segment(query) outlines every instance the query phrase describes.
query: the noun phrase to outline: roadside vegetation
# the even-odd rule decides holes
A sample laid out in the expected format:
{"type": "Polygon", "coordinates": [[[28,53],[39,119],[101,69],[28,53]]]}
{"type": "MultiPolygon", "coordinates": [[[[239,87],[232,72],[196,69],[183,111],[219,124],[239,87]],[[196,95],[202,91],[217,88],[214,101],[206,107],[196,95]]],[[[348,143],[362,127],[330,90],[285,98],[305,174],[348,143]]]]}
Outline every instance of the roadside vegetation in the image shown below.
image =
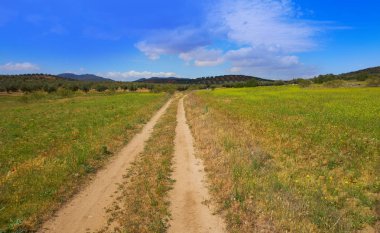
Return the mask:
{"type": "Polygon", "coordinates": [[[57,96],[44,93],[33,93],[34,97],[16,96],[10,95],[0,96],[0,224],[0,232],[14,232],[33,231],[45,218],[49,216],[66,200],[75,193],[79,186],[87,181],[90,174],[94,173],[115,152],[130,139],[153,114],[169,97],[165,94],[143,93],[90,94],[82,95],[57,96]]]}
{"type": "Polygon", "coordinates": [[[187,117],[191,126],[198,154],[204,161],[212,194],[226,220],[229,232],[354,232],[364,228],[370,232],[379,231],[379,204],[380,181],[378,174],[380,167],[380,101],[380,88],[301,88],[297,86],[283,86],[230,89],[222,89],[198,91],[190,95],[186,100],[187,117]]]}
{"type": "Polygon", "coordinates": [[[166,112],[162,117],[154,128],[153,134],[147,143],[143,153],[139,156],[128,171],[124,183],[120,185],[119,197],[118,200],[109,211],[110,215],[109,226],[102,231],[106,232],[124,232],[131,233],[166,232],[170,218],[168,193],[171,188],[174,181],[170,178],[172,171],[172,162],[174,151],[174,142],[176,123],[176,117],[178,102],[178,98],[175,98],[166,112]]]}

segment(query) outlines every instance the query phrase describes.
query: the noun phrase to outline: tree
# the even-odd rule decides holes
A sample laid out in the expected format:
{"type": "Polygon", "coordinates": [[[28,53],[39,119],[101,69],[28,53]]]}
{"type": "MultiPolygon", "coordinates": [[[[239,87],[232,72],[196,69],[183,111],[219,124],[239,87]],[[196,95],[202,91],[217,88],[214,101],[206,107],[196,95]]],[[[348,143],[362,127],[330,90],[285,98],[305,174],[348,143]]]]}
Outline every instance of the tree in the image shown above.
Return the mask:
{"type": "Polygon", "coordinates": [[[254,87],[258,86],[258,81],[253,79],[251,80],[247,82],[246,81],[246,86],[249,87],[254,87]]]}
{"type": "Polygon", "coordinates": [[[312,81],[307,79],[297,79],[297,83],[300,87],[304,88],[309,87],[312,83],[312,81]]]}
{"type": "Polygon", "coordinates": [[[359,81],[364,81],[368,79],[369,77],[369,75],[365,73],[362,73],[360,74],[355,78],[359,81]]]}
{"type": "Polygon", "coordinates": [[[108,88],[106,86],[102,85],[98,85],[96,88],[96,91],[101,92],[103,92],[107,90],[108,88]]]}

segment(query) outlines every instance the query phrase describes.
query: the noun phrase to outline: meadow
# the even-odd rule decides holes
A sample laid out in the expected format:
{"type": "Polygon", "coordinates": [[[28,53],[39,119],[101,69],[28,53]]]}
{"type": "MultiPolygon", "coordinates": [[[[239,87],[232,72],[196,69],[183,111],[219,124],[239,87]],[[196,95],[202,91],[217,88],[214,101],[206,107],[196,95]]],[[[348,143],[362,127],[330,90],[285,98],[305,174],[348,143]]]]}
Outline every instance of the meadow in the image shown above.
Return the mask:
{"type": "Polygon", "coordinates": [[[380,167],[380,88],[331,88],[317,87],[303,88],[292,86],[205,90],[192,93],[186,100],[187,117],[193,133],[198,154],[204,161],[210,184],[210,190],[218,207],[218,212],[225,216],[229,232],[353,232],[362,229],[372,232],[379,229],[379,200],[380,182],[378,174],[380,167]]]}
{"type": "Polygon", "coordinates": [[[32,231],[55,210],[78,190],[80,186],[86,183],[94,172],[101,167],[108,158],[130,139],[167,99],[169,95],[150,93],[133,93],[83,94],[65,97],[38,93],[26,96],[10,95],[0,95],[0,224],[0,232],[32,231]]]}

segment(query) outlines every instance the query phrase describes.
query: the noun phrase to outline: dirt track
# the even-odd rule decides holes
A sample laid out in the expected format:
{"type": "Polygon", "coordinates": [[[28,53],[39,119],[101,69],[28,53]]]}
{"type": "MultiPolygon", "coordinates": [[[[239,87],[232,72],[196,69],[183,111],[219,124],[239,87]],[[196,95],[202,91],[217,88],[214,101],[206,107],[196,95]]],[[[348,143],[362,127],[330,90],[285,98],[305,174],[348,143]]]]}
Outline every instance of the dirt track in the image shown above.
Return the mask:
{"type": "Polygon", "coordinates": [[[174,169],[173,177],[176,181],[173,189],[170,195],[171,205],[172,220],[170,224],[169,232],[176,233],[200,233],[225,232],[224,222],[221,218],[213,214],[209,207],[203,204],[203,202],[210,199],[207,188],[203,182],[205,176],[202,161],[195,158],[194,153],[192,134],[186,121],[183,98],[180,101],[178,106],[176,136],[175,142],[174,169]]]}
{"type": "Polygon", "coordinates": [[[106,225],[108,217],[106,214],[106,208],[110,206],[114,200],[113,194],[118,190],[118,183],[121,183],[124,175],[131,162],[135,160],[136,156],[144,150],[144,144],[150,136],[154,127],[158,120],[165,112],[171,101],[168,101],[153,117],[144,127],[142,131],[133,138],[103,170],[99,171],[91,183],[60,210],[56,214],[53,218],[44,224],[39,232],[73,233],[90,232],[97,231],[106,225]]]}

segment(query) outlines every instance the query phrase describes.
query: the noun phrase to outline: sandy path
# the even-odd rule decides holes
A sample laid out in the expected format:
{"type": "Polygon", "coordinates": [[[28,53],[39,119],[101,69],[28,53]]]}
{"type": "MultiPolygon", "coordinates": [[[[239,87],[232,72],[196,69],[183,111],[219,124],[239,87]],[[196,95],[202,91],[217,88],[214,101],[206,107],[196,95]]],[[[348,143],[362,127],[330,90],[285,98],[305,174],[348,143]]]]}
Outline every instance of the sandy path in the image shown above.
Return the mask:
{"type": "Polygon", "coordinates": [[[177,123],[175,143],[174,172],[173,177],[176,181],[174,185],[174,189],[170,193],[172,220],[170,224],[169,232],[176,233],[195,233],[218,232],[225,232],[224,222],[221,218],[215,215],[212,215],[212,211],[205,205],[202,202],[210,199],[207,188],[203,182],[205,176],[202,161],[194,157],[193,140],[190,129],[186,122],[183,98],[179,101],[177,116],[177,123]]]}
{"type": "Polygon", "coordinates": [[[165,112],[170,104],[171,99],[160,109],[144,127],[140,133],[134,136],[132,140],[121,150],[105,168],[99,171],[89,185],[77,195],[66,205],[56,213],[55,217],[44,224],[39,232],[73,233],[92,232],[100,229],[106,225],[108,217],[106,213],[106,208],[110,206],[114,200],[113,194],[118,190],[118,184],[122,183],[124,175],[131,162],[135,160],[136,156],[144,150],[144,144],[149,138],[155,125],[159,119],[165,112]]]}

